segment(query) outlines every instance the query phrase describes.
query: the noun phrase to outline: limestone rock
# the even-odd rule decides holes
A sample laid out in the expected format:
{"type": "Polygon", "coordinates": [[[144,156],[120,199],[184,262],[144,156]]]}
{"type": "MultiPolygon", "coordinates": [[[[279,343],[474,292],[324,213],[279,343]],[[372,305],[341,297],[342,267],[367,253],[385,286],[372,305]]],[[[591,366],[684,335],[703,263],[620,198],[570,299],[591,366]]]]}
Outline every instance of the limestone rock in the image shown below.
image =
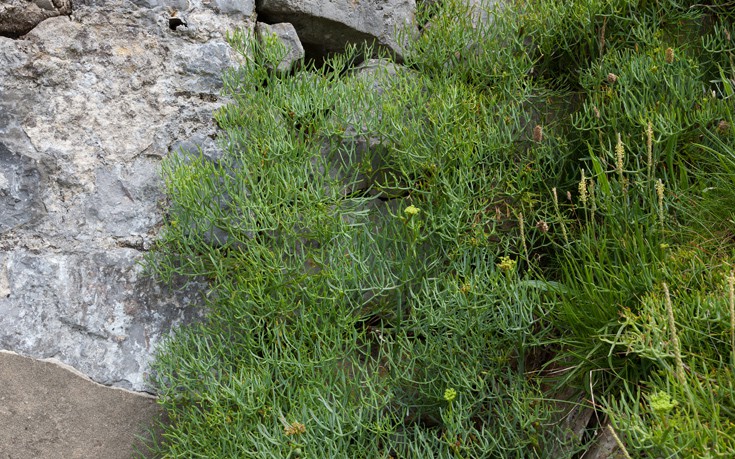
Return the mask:
{"type": "Polygon", "coordinates": [[[258,40],[262,42],[271,36],[275,36],[278,41],[284,48],[285,54],[277,66],[278,72],[289,72],[297,62],[304,58],[305,53],[296,31],[292,24],[286,23],[280,23],[271,25],[259,22],[255,25],[255,32],[258,40]]]}
{"type": "Polygon", "coordinates": [[[254,12],[255,6],[255,0],[210,0],[206,5],[214,9],[218,12],[226,14],[241,14],[245,16],[250,16],[254,12]]]}
{"type": "Polygon", "coordinates": [[[0,221],[0,234],[27,223],[34,221],[44,214],[44,210],[39,193],[41,186],[42,178],[39,170],[32,159],[12,153],[7,146],[0,142],[0,213],[3,217],[0,221]]]}
{"type": "Polygon", "coordinates": [[[389,81],[401,72],[408,70],[403,67],[384,59],[369,59],[353,69],[353,77],[364,81],[370,85],[370,89],[381,97],[389,84],[389,81]]]}
{"type": "Polygon", "coordinates": [[[211,114],[225,102],[220,95],[222,73],[240,61],[225,39],[225,33],[238,27],[252,30],[254,11],[244,2],[233,2],[227,13],[207,0],[136,1],[120,0],[76,0],[73,17],[49,17],[19,39],[0,37],[0,348],[36,357],[54,357],[80,370],[98,382],[136,390],[148,390],[145,377],[157,345],[172,327],[200,317],[202,284],[193,284],[184,289],[162,287],[142,271],[141,263],[162,222],[164,211],[160,159],[181,146],[194,151],[201,146],[215,157],[217,130],[211,114]],[[169,28],[172,7],[186,16],[188,27],[169,28]]]}
{"type": "Polygon", "coordinates": [[[600,427],[599,432],[591,446],[585,454],[585,457],[589,457],[591,459],[624,459],[626,455],[619,446],[608,426],[606,425],[600,427]]]}
{"type": "Polygon", "coordinates": [[[75,252],[38,251],[16,248],[0,256],[0,284],[5,295],[0,301],[0,346],[37,357],[54,357],[71,365],[101,383],[140,390],[146,388],[146,362],[155,350],[154,346],[169,330],[172,325],[193,317],[197,294],[192,287],[187,293],[173,292],[159,286],[142,272],[138,250],[124,247],[103,249],[91,246],[88,251],[80,248],[75,252]]]}
{"type": "Polygon", "coordinates": [[[10,37],[17,37],[26,34],[41,22],[48,18],[65,15],[70,15],[72,11],[72,4],[71,0],[5,0],[0,6],[0,35],[10,37]]]}
{"type": "Polygon", "coordinates": [[[285,22],[293,24],[304,47],[318,48],[324,53],[342,50],[346,44],[376,41],[401,57],[403,48],[399,31],[405,28],[415,30],[414,22],[416,5],[415,0],[334,0],[327,2],[320,0],[258,0],[256,6],[260,20],[268,23],[285,22]]]}
{"type": "MultiPolygon", "coordinates": [[[[173,11],[185,11],[189,8],[189,4],[188,0],[131,0],[134,5],[144,8],[148,8],[152,9],[165,7],[173,11]]],[[[100,4],[104,2],[104,0],[97,0],[100,4]]]]}

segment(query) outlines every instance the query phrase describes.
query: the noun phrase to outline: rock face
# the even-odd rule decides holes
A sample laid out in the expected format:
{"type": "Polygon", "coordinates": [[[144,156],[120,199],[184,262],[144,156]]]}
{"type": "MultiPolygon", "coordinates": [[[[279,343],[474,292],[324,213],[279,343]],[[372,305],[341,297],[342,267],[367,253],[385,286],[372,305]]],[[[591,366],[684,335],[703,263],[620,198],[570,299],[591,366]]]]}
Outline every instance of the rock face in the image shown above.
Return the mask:
{"type": "Polygon", "coordinates": [[[4,144],[0,143],[0,215],[4,216],[0,222],[0,234],[32,221],[44,214],[43,204],[40,198],[40,184],[42,180],[40,171],[32,159],[14,153],[4,144]]]}
{"type": "Polygon", "coordinates": [[[388,48],[400,57],[402,53],[401,35],[399,31],[408,27],[413,28],[416,5],[415,0],[283,0],[258,0],[257,6],[260,20],[271,23],[286,22],[293,24],[304,47],[312,49],[312,52],[324,54],[344,49],[346,43],[360,43],[364,41],[374,41],[388,48]]]}
{"type": "Polygon", "coordinates": [[[71,0],[5,0],[0,7],[0,36],[16,37],[27,33],[42,21],[51,17],[66,15],[70,15],[72,11],[72,5],[71,0]]]}
{"type": "Polygon", "coordinates": [[[161,0],[78,0],[73,15],[48,18],[16,40],[0,37],[0,347],[36,357],[54,357],[71,365],[101,383],[145,391],[145,371],[157,343],[175,325],[198,317],[201,301],[195,284],[183,290],[166,289],[144,274],[140,263],[162,220],[160,159],[178,146],[216,151],[212,111],[220,106],[221,73],[238,62],[225,37],[226,31],[239,27],[252,30],[254,23],[253,1],[161,0]],[[175,8],[188,24],[173,30],[168,24],[175,8]]]}
{"type": "Polygon", "coordinates": [[[276,69],[280,72],[287,72],[291,71],[298,61],[305,57],[305,53],[296,31],[292,24],[288,23],[280,23],[271,25],[259,22],[255,27],[255,32],[257,37],[260,42],[265,42],[270,39],[275,39],[283,48],[284,52],[284,56],[278,64],[276,69]]]}

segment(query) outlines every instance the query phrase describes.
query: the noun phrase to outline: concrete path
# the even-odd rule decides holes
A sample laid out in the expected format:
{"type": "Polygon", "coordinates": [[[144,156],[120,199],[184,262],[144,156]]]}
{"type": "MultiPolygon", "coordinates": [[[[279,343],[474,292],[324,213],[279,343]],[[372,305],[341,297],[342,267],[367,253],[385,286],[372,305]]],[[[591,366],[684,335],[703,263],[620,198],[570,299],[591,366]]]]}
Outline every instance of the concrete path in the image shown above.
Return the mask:
{"type": "Polygon", "coordinates": [[[135,452],[145,450],[137,436],[147,436],[148,428],[162,416],[154,398],[123,390],[99,385],[59,362],[35,360],[0,350],[0,459],[112,459],[138,457],[148,457],[135,452]]]}

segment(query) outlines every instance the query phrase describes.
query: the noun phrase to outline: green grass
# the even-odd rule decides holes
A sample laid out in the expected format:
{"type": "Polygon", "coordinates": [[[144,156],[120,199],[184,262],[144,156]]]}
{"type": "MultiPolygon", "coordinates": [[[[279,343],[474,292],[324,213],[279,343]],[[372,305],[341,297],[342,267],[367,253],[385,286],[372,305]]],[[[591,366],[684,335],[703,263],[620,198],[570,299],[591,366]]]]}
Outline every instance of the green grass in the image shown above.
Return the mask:
{"type": "Polygon", "coordinates": [[[350,48],[318,69],[308,65],[291,74],[271,72],[283,52],[275,44],[256,44],[245,33],[233,33],[231,42],[243,55],[243,65],[225,75],[225,92],[232,102],[217,113],[225,155],[216,161],[185,153],[170,155],[163,164],[169,212],[148,266],[163,282],[180,275],[207,280],[205,322],[181,328],[158,350],[152,381],[171,420],[151,449],[161,457],[578,458],[594,440],[594,432],[609,424],[631,457],[732,457],[735,453],[735,319],[732,280],[735,245],[734,17],[725,3],[578,0],[573,2],[517,2],[497,13],[493,25],[472,27],[459,2],[437,3],[419,12],[419,23],[433,22],[407,50],[403,65],[361,74],[351,67],[357,56],[380,54],[372,49],[350,48]],[[574,404],[575,399],[596,412],[584,435],[572,435],[563,420],[574,404]]]}

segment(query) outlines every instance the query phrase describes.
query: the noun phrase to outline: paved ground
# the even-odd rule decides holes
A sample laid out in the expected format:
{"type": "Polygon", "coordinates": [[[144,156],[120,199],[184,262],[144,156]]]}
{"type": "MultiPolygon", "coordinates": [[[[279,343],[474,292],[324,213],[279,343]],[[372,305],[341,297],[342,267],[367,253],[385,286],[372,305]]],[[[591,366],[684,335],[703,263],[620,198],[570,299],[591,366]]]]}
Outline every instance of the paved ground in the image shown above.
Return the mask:
{"type": "Polygon", "coordinates": [[[144,451],[137,436],[146,434],[153,421],[160,418],[160,411],[153,398],[120,389],[114,389],[97,384],[64,366],[56,363],[31,359],[0,350],[0,459],[117,459],[146,456],[136,455],[136,450],[144,451]]]}

